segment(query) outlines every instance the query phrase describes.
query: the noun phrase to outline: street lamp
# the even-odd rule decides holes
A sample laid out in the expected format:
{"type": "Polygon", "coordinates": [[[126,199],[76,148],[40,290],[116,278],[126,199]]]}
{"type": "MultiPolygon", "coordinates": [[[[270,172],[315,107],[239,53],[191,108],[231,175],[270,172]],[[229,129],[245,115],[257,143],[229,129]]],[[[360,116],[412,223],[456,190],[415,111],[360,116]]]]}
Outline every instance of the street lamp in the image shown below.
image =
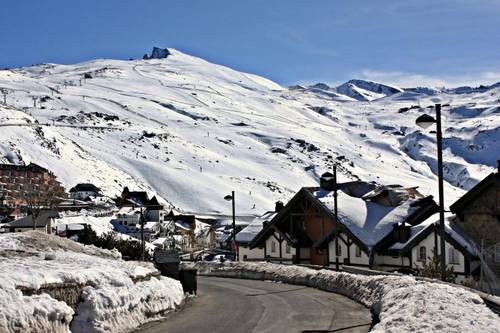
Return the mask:
{"type": "Polygon", "coordinates": [[[339,269],[339,261],[338,254],[339,256],[338,239],[338,225],[339,221],[338,216],[338,203],[337,199],[338,197],[337,174],[337,165],[338,164],[334,163],[332,169],[333,173],[332,176],[328,176],[324,177],[324,180],[328,182],[333,182],[334,208],[334,213],[336,221],[335,220],[334,229],[335,239],[334,243],[335,249],[335,259],[336,257],[335,263],[336,271],[340,270],[339,269]]]}
{"type": "Polygon", "coordinates": [[[436,124],[436,138],[437,144],[438,166],[439,201],[440,233],[440,244],[441,278],[444,282],[446,268],[445,257],[445,242],[444,238],[445,232],[444,207],[444,199],[443,176],[442,146],[441,110],[441,104],[435,104],[436,118],[426,114],[419,116],[416,120],[416,125],[424,129],[429,127],[434,124],[436,124]]]}
{"type": "Polygon", "coordinates": [[[227,195],[223,198],[227,201],[232,201],[232,240],[233,256],[234,256],[233,260],[236,261],[236,254],[237,256],[236,249],[236,243],[235,238],[236,234],[235,219],[235,193],[233,190],[231,195],[227,195]]]}

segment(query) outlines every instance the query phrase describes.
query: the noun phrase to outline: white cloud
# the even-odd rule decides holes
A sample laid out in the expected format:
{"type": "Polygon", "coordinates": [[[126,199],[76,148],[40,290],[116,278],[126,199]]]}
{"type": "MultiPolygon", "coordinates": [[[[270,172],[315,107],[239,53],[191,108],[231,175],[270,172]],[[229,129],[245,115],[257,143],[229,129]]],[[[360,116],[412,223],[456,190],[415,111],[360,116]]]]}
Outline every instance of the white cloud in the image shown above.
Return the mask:
{"type": "Polygon", "coordinates": [[[482,84],[487,85],[500,81],[500,72],[496,71],[489,71],[472,74],[448,75],[441,75],[437,76],[424,74],[401,72],[398,71],[392,72],[381,71],[369,69],[365,69],[352,76],[356,78],[375,81],[381,83],[390,84],[402,87],[431,86],[436,87],[478,86],[482,84]]]}

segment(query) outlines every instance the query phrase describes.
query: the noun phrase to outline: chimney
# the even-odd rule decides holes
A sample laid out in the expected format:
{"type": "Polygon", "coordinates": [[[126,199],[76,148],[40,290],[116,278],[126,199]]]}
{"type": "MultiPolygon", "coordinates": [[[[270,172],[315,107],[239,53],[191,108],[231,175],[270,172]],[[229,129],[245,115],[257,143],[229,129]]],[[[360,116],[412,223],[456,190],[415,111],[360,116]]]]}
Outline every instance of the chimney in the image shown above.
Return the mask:
{"type": "Polygon", "coordinates": [[[283,209],[284,205],[282,201],[277,201],[275,204],[275,212],[278,213],[283,209]]]}
{"type": "Polygon", "coordinates": [[[334,176],[333,174],[329,172],[325,172],[325,173],[321,175],[320,180],[320,188],[326,191],[332,191],[335,189],[334,176]]]}

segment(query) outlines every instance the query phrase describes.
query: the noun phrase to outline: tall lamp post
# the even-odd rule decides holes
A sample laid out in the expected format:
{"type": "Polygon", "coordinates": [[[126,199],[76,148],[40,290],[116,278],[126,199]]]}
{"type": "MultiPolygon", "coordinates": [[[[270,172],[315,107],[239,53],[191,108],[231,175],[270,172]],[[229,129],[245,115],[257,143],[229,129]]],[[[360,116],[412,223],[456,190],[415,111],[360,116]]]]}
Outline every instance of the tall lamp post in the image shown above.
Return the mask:
{"type": "Polygon", "coordinates": [[[339,221],[338,216],[338,194],[337,171],[337,165],[335,162],[332,167],[332,172],[333,170],[332,176],[322,176],[323,179],[328,182],[333,182],[334,209],[334,214],[336,220],[334,226],[334,234],[335,240],[334,238],[335,254],[335,268],[337,272],[339,269],[339,260],[338,255],[339,257],[338,237],[339,229],[338,225],[339,221]]]}
{"type": "Polygon", "coordinates": [[[235,238],[236,234],[235,217],[235,193],[233,190],[231,195],[227,195],[223,198],[227,201],[232,201],[232,242],[231,242],[233,250],[233,256],[234,256],[233,260],[236,261],[237,259],[236,241],[235,238]]]}
{"type": "Polygon", "coordinates": [[[444,238],[445,232],[444,205],[444,197],[443,174],[442,144],[441,108],[441,104],[435,104],[436,118],[433,117],[427,114],[423,114],[416,119],[416,124],[424,130],[434,124],[436,125],[437,154],[438,156],[438,170],[439,204],[439,217],[440,222],[439,226],[440,234],[440,257],[441,279],[445,280],[446,265],[445,258],[445,242],[444,238]]]}

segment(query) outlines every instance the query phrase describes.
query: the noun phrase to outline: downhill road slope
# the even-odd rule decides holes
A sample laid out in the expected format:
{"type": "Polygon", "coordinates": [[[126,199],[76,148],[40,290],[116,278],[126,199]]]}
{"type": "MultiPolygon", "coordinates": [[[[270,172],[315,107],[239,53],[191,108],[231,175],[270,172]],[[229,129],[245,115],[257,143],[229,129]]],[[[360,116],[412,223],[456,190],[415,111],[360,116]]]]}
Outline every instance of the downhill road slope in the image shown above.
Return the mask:
{"type": "Polygon", "coordinates": [[[198,297],[190,302],[184,310],[171,316],[164,321],[150,323],[135,333],[218,332],[244,333],[256,332],[368,332],[372,321],[370,311],[361,305],[343,296],[306,287],[261,281],[208,277],[198,277],[198,297]]]}

